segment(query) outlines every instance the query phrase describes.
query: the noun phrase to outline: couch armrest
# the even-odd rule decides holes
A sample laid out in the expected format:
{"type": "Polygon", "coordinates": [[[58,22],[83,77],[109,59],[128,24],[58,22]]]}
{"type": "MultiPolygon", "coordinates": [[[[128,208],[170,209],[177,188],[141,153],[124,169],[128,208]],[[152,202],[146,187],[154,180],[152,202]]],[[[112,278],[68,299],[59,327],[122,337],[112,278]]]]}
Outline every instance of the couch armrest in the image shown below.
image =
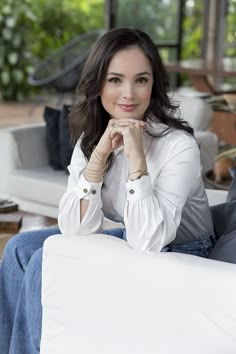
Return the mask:
{"type": "Polygon", "coordinates": [[[41,354],[55,353],[60,354],[68,353],[73,354],[79,353],[128,354],[160,353],[165,354],[173,353],[177,354],[236,353],[236,338],[235,329],[236,313],[235,308],[236,286],[234,281],[236,266],[232,264],[214,261],[194,256],[165,252],[161,253],[141,252],[131,249],[125,241],[104,235],[91,235],[70,237],[64,236],[53,236],[45,241],[43,254],[42,291],[43,318],[42,329],[41,354]]]}
{"type": "Polygon", "coordinates": [[[6,191],[7,180],[10,172],[15,169],[35,168],[41,166],[48,165],[48,161],[49,161],[46,143],[46,132],[44,123],[38,123],[40,124],[35,124],[3,129],[0,130],[0,166],[2,166],[1,170],[0,187],[0,192],[3,196],[6,191]]]}
{"type": "Polygon", "coordinates": [[[38,123],[40,124],[28,125],[4,129],[0,131],[1,137],[1,145],[2,143],[2,139],[4,140],[3,149],[8,154],[8,158],[12,164],[12,167],[20,169],[29,168],[40,167],[38,166],[48,165],[48,155],[46,143],[46,132],[44,123],[38,123]]]}

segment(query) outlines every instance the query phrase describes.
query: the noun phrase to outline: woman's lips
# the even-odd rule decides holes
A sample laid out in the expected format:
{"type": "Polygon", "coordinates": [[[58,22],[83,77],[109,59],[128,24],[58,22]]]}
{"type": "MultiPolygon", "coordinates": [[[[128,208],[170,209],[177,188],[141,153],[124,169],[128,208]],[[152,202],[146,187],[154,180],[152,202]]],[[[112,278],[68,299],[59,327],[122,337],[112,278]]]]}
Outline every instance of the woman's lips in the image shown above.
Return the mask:
{"type": "Polygon", "coordinates": [[[137,105],[138,104],[127,104],[129,105],[125,104],[118,104],[118,105],[123,111],[130,112],[136,109],[137,105]]]}

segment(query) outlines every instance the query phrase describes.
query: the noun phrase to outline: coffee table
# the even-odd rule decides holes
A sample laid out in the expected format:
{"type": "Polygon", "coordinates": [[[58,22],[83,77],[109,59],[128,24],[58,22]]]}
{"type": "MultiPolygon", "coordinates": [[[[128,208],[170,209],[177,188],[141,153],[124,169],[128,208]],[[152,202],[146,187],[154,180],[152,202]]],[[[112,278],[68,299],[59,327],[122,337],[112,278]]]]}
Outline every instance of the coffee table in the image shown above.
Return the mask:
{"type": "Polygon", "coordinates": [[[18,210],[19,211],[12,212],[8,214],[14,215],[18,215],[22,217],[22,222],[20,227],[18,231],[3,230],[2,231],[0,227],[0,260],[5,246],[9,239],[15,235],[17,233],[25,231],[28,231],[40,229],[57,224],[57,219],[35,214],[22,211],[18,210]]]}

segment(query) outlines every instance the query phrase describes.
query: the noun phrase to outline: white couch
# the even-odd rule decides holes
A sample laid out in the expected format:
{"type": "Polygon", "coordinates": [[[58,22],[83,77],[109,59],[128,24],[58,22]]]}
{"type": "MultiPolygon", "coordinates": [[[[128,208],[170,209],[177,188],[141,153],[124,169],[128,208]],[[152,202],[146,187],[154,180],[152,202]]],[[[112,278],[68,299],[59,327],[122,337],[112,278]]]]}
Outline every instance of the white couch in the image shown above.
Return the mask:
{"type": "MultiPolygon", "coordinates": [[[[43,318],[41,348],[40,354],[78,354],[184,354],[236,354],[236,265],[205,259],[199,257],[174,253],[159,253],[141,252],[131,249],[125,241],[104,235],[92,235],[88,236],[52,236],[44,243],[42,289],[43,318]]],[[[215,193],[219,202],[225,201],[226,192],[210,191],[212,201],[215,193]]]]}
{"type": "MultiPolygon", "coordinates": [[[[65,190],[68,177],[64,171],[55,171],[49,165],[49,160],[46,145],[46,131],[44,122],[38,124],[9,128],[0,130],[0,164],[1,168],[0,181],[0,196],[7,197],[17,202],[22,210],[33,212],[44,215],[53,217],[57,217],[59,201],[65,190]]],[[[215,134],[206,131],[212,116],[212,112],[211,107],[199,99],[187,98],[175,95],[176,99],[179,103],[183,118],[189,122],[195,130],[197,140],[200,144],[203,173],[211,169],[216,155],[218,151],[218,140],[215,134]]]]}
{"type": "Polygon", "coordinates": [[[66,188],[68,176],[64,171],[54,171],[49,164],[48,152],[46,145],[46,131],[44,122],[36,124],[15,127],[0,130],[0,164],[1,168],[0,185],[0,194],[1,196],[10,198],[19,204],[21,210],[23,210],[56,218],[58,214],[58,207],[60,199],[66,188]]]}

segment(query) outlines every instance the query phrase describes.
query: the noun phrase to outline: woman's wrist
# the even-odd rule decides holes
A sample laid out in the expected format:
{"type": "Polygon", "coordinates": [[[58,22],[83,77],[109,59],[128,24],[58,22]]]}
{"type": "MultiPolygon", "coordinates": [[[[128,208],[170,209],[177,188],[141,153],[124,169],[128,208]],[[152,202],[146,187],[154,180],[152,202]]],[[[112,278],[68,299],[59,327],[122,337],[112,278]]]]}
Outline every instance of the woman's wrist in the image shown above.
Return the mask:
{"type": "Polygon", "coordinates": [[[95,155],[97,159],[98,157],[98,159],[106,164],[106,162],[110,154],[111,153],[106,153],[101,150],[97,147],[96,147],[93,152],[92,155],[96,154],[95,155]]]}
{"type": "Polygon", "coordinates": [[[106,155],[101,153],[95,148],[86,167],[84,171],[84,177],[85,177],[87,181],[97,183],[102,182],[106,171],[106,165],[107,159],[106,155]]]}
{"type": "Polygon", "coordinates": [[[140,157],[135,159],[130,159],[129,170],[129,174],[128,179],[130,180],[134,180],[138,179],[142,176],[144,175],[148,175],[148,173],[146,161],[145,156],[140,157]]]}
{"type": "Polygon", "coordinates": [[[147,170],[135,170],[137,171],[130,172],[129,175],[128,179],[131,181],[134,181],[139,179],[143,176],[148,176],[149,174],[147,170]]]}

